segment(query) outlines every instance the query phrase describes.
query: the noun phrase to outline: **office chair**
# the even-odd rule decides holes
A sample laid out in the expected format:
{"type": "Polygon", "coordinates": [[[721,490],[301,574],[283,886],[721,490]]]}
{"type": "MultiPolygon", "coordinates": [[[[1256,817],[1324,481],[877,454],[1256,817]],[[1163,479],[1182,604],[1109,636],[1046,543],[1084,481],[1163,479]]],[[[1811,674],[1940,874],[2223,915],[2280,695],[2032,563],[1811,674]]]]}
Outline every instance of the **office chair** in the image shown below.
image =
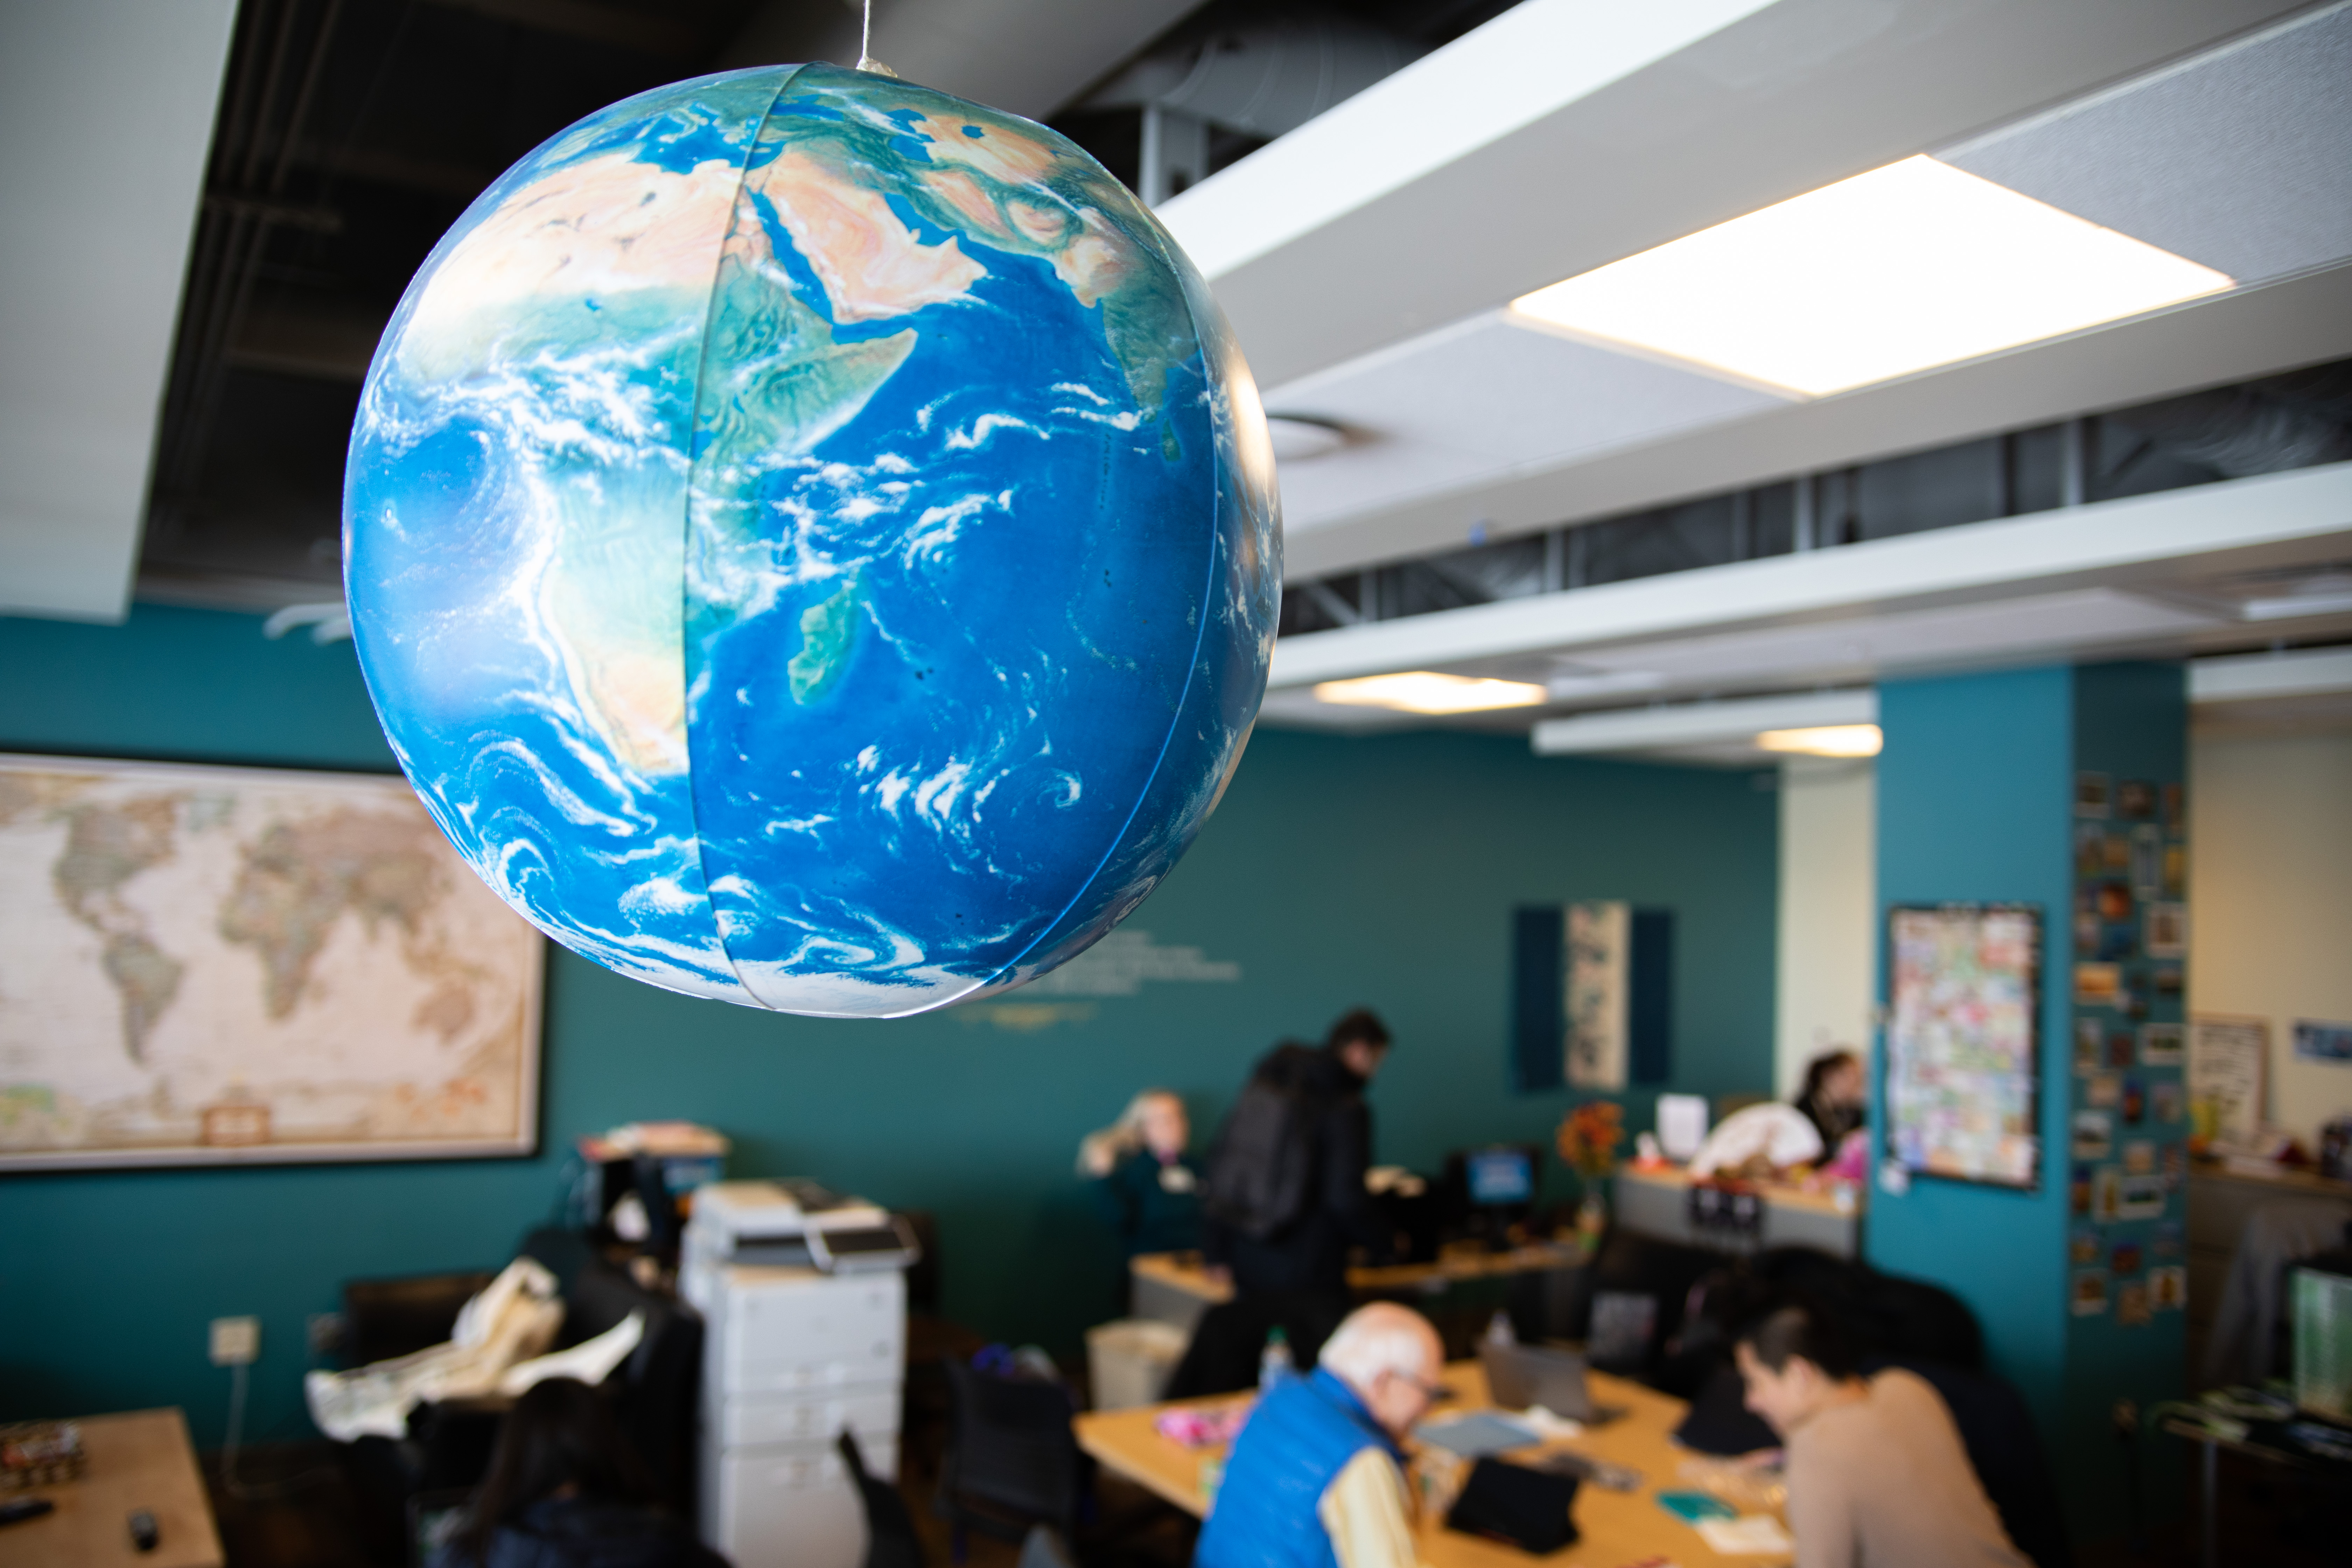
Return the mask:
{"type": "Polygon", "coordinates": [[[1037,1523],[1053,1524],[1066,1539],[1073,1533],[1087,1489],[1090,1469],[1073,1436],[1069,1395],[1057,1384],[993,1376],[956,1359],[943,1361],[951,1398],[950,1434],[934,1505],[935,1513],[951,1523],[953,1560],[964,1563],[971,1530],[1019,1545],[1037,1523]]]}
{"type": "Polygon", "coordinates": [[[869,1475],[854,1433],[845,1428],[835,1444],[860,1497],[869,1541],[862,1568],[925,1568],[925,1555],[912,1519],[903,1498],[893,1486],[869,1475]]]}

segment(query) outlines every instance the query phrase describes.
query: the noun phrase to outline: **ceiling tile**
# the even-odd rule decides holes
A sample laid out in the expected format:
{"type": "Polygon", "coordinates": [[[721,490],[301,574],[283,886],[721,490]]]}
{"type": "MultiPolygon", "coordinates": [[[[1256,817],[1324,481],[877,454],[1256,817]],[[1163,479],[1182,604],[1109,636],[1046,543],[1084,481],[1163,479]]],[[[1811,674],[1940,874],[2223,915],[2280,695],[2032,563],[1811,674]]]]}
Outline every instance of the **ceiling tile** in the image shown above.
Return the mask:
{"type": "Polygon", "coordinates": [[[2227,273],[2243,284],[2274,278],[2352,257],[2352,12],[2348,3],[2315,12],[1936,154],[1940,160],[2067,211],[2227,273]]]}
{"type": "Polygon", "coordinates": [[[1286,525],[1293,531],[1311,528],[1362,510],[1477,482],[1517,468],[1613,449],[1780,405],[1787,400],[1769,393],[1518,325],[1497,311],[1269,392],[1268,412],[1336,422],[1351,431],[1355,443],[1332,454],[1286,465],[1280,475],[1286,525]]]}

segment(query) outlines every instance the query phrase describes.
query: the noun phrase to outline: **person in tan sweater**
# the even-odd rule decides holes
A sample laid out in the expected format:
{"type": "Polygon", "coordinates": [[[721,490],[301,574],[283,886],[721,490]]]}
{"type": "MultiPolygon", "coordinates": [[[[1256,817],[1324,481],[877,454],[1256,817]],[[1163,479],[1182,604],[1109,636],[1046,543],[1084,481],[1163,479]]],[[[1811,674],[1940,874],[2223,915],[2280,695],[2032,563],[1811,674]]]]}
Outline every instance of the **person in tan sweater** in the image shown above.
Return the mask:
{"type": "Polygon", "coordinates": [[[1931,1384],[1899,1367],[1862,1378],[1853,1352],[1824,1313],[1801,1302],[1788,1302],[1760,1314],[1739,1333],[1735,1353],[1746,1388],[1746,1405],[1781,1435],[1787,1453],[1788,1521],[1797,1548],[1797,1568],[2032,1568],[2009,1539],[1969,1459],[1951,1414],[1931,1384]]]}

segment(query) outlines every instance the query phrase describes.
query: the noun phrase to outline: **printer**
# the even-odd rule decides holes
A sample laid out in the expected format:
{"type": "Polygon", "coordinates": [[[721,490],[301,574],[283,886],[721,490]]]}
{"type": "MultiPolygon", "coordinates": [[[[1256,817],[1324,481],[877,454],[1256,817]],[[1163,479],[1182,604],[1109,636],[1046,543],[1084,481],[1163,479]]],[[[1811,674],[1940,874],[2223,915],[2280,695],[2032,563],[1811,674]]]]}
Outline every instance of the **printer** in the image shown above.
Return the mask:
{"type": "Polygon", "coordinates": [[[810,1268],[825,1274],[904,1269],[918,1260],[920,1251],[906,1222],[866,1200],[841,1195],[811,1180],[710,1182],[697,1190],[683,1242],[681,1273],[701,1267],[737,1263],[810,1268]]]}
{"type": "Polygon", "coordinates": [[[866,1542],[863,1502],[835,1446],[841,1432],[853,1433],[869,1472],[885,1479],[896,1477],[905,1349],[905,1270],[919,1251],[906,1223],[877,1205],[803,1180],[716,1182],[697,1189],[681,1247],[679,1290],[706,1318],[705,1363],[698,1423],[698,1521],[701,1538],[740,1568],[863,1568],[866,1542]]]}

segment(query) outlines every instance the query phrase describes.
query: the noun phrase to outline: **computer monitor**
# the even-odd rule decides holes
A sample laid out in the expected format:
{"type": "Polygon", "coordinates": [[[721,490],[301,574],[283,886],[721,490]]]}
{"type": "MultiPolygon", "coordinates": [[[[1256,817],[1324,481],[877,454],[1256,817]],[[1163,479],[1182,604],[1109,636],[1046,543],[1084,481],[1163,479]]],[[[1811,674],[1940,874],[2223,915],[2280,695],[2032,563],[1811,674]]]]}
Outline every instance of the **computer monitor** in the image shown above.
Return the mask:
{"type": "Polygon", "coordinates": [[[1540,1170],[1540,1151],[1533,1145],[1496,1144],[1453,1152],[1447,1159],[1445,1184],[1447,1229],[1458,1237],[1485,1240],[1491,1247],[1505,1246],[1511,1226],[1527,1218],[1534,1209],[1540,1170]]]}
{"type": "Polygon", "coordinates": [[[1504,1146],[1466,1152],[1465,1159],[1467,1196],[1471,1205],[1480,1207],[1514,1206],[1530,1204],[1534,1197],[1535,1172],[1531,1152],[1524,1147],[1504,1146]]]}

